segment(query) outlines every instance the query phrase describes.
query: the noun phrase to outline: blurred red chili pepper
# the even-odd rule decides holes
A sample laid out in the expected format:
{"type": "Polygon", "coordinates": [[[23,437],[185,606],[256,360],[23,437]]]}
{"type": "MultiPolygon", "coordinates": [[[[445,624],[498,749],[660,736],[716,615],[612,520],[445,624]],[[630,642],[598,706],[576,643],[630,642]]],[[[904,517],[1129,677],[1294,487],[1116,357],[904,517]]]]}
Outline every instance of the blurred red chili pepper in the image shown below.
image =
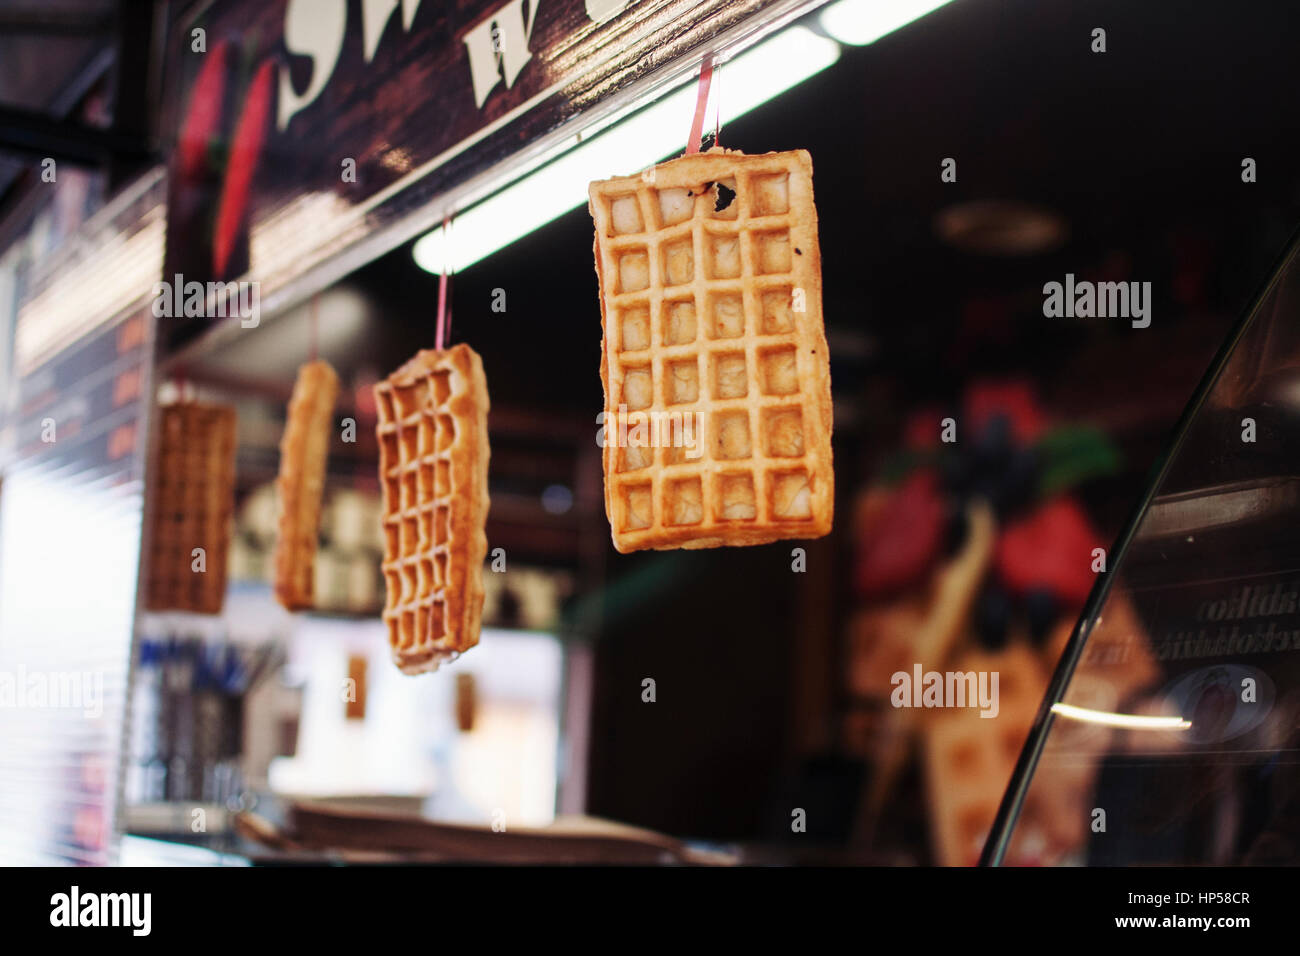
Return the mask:
{"type": "Polygon", "coordinates": [[[207,53],[195,80],[177,144],[177,171],[183,182],[191,184],[203,175],[211,142],[221,135],[224,100],[228,73],[230,46],[228,41],[220,40],[207,53]]]}
{"type": "Polygon", "coordinates": [[[245,221],[253,177],[268,134],[275,92],[276,64],[272,59],[261,64],[251,81],[235,131],[223,189],[216,219],[214,241],[214,259],[215,273],[219,279],[227,278],[226,271],[245,221]]]}

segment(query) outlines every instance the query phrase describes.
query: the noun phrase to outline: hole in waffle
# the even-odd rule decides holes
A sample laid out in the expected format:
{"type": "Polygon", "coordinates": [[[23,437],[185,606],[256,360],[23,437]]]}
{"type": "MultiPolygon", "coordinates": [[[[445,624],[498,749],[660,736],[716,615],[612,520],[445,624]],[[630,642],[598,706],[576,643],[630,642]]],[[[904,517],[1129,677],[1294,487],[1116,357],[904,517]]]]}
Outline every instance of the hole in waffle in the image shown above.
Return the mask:
{"type": "Polygon", "coordinates": [[[807,473],[801,470],[786,472],[776,472],[771,475],[772,483],[772,512],[775,518],[790,519],[806,519],[811,517],[811,488],[807,473]]]}
{"type": "Polygon", "coordinates": [[[763,334],[778,334],[790,332],[794,327],[791,290],[787,287],[765,291],[761,298],[761,330],[763,334]]]}
{"type": "Polygon", "coordinates": [[[385,540],[385,554],[390,556],[398,554],[400,540],[400,533],[397,521],[391,518],[385,518],[383,524],[383,529],[385,540]]]}
{"type": "Polygon", "coordinates": [[[417,446],[418,457],[425,457],[433,452],[436,444],[436,430],[432,420],[422,415],[417,428],[418,439],[417,446]]]}
{"type": "Polygon", "coordinates": [[[671,286],[687,284],[694,278],[694,256],[692,240],[689,236],[685,238],[665,244],[662,251],[663,260],[662,265],[665,284],[671,286]]]}
{"type": "Polygon", "coordinates": [[[403,471],[401,478],[401,510],[408,510],[414,507],[418,500],[417,477],[415,470],[409,469],[403,471]]]}
{"type": "Polygon", "coordinates": [[[709,320],[707,331],[709,337],[715,339],[740,337],[744,331],[744,318],[743,301],[741,295],[736,293],[714,294],[710,299],[708,314],[709,320]]]}
{"type": "Polygon", "coordinates": [[[693,191],[683,188],[671,188],[658,191],[657,195],[661,222],[661,226],[668,226],[689,220],[692,216],[694,211],[695,197],[693,191]]]}
{"type": "Polygon", "coordinates": [[[650,466],[653,462],[652,450],[640,444],[630,444],[620,449],[619,460],[619,472],[627,472],[636,470],[650,466]]]}
{"type": "Polygon", "coordinates": [[[702,485],[699,476],[670,481],[667,486],[667,498],[665,510],[667,517],[666,523],[672,525],[688,525],[699,524],[703,519],[702,485]]]}
{"type": "Polygon", "coordinates": [[[426,390],[422,381],[421,383],[394,387],[393,394],[397,417],[404,420],[422,409],[426,395],[426,390]]]}
{"type": "Polygon", "coordinates": [[[764,409],[762,430],[765,446],[765,453],[772,457],[802,457],[805,452],[801,409],[797,408],[764,409]]]}
{"type": "Polygon", "coordinates": [[[435,573],[435,588],[440,589],[446,588],[449,583],[448,560],[448,555],[444,552],[435,555],[434,563],[435,573]]]}
{"type": "Polygon", "coordinates": [[[651,485],[645,484],[626,487],[623,492],[624,502],[624,510],[622,526],[623,531],[636,530],[650,527],[653,518],[651,485]]]}
{"type": "Polygon", "coordinates": [[[434,591],[433,575],[434,577],[433,563],[429,560],[420,560],[418,564],[418,587],[416,597],[421,600],[429,596],[434,591]]]}
{"type": "Polygon", "coordinates": [[[737,217],[738,210],[736,181],[733,177],[715,183],[711,191],[713,202],[711,209],[713,216],[717,218],[733,219],[737,217]]]}
{"type": "Polygon", "coordinates": [[[434,541],[435,545],[443,545],[449,540],[450,508],[447,506],[440,506],[436,509],[435,524],[435,534],[434,541]]]}
{"type": "Polygon", "coordinates": [[[445,460],[440,460],[436,462],[436,474],[434,492],[435,496],[440,497],[448,495],[451,491],[450,470],[450,463],[445,460]]]}
{"type": "Polygon", "coordinates": [[[694,300],[671,300],[664,303],[663,338],[666,345],[688,344],[695,341],[697,333],[697,318],[694,300]]]}
{"type": "Polygon", "coordinates": [[[651,372],[648,366],[624,367],[624,373],[622,403],[626,405],[628,409],[634,411],[649,408],[653,398],[653,385],[651,372]]]}
{"type": "Polygon", "coordinates": [[[693,403],[699,399],[699,381],[698,364],[695,358],[666,363],[667,404],[693,403]]]}
{"type": "Polygon", "coordinates": [[[767,274],[789,272],[792,262],[792,255],[789,234],[787,230],[757,233],[755,237],[757,248],[756,265],[760,273],[767,274]]]}
{"type": "Polygon", "coordinates": [[[402,586],[401,599],[402,603],[407,603],[413,600],[418,588],[417,570],[414,564],[404,564],[401,569],[402,586]]]}
{"type": "Polygon", "coordinates": [[[744,352],[730,352],[713,355],[712,394],[713,399],[732,399],[745,397],[748,391],[747,368],[744,352]]]}
{"type": "MultiPolygon", "coordinates": [[[[373,389],[377,402],[380,422],[391,421],[396,417],[393,397],[390,388],[377,386],[373,389]]],[[[171,422],[168,418],[164,422],[171,422]]]]}
{"type": "Polygon", "coordinates": [[[756,176],[753,181],[753,190],[751,216],[779,215],[789,212],[789,173],[756,176]]]}
{"type": "Polygon", "coordinates": [[[400,487],[396,472],[386,475],[384,482],[386,508],[395,509],[400,507],[400,487]]]}
{"type": "Polygon", "coordinates": [[[735,411],[713,415],[714,434],[713,449],[715,459],[726,460],[750,458],[751,450],[748,416],[747,411],[735,411]]]}
{"type": "Polygon", "coordinates": [[[434,465],[430,462],[421,459],[418,472],[418,501],[425,501],[434,495],[434,465]]]}
{"type": "Polygon", "coordinates": [[[625,293],[647,289],[650,283],[648,255],[644,249],[638,249],[625,252],[618,256],[618,265],[619,293],[625,293]]]}
{"type": "Polygon", "coordinates": [[[403,427],[398,436],[400,447],[400,461],[404,463],[414,460],[419,455],[420,447],[420,427],[403,427]]]}
{"type": "Polygon", "coordinates": [[[717,499],[715,505],[716,517],[720,520],[753,520],[756,516],[756,501],[752,474],[744,473],[724,474],[717,477],[717,499]]]}
{"type": "Polygon", "coordinates": [[[454,419],[448,415],[437,415],[437,424],[436,451],[441,452],[451,447],[455,440],[456,432],[454,419]]]}
{"type": "Polygon", "coordinates": [[[625,351],[633,351],[647,349],[650,345],[650,327],[649,308],[645,305],[627,307],[622,311],[621,334],[621,349],[625,351]]]}
{"type": "Polygon", "coordinates": [[[400,619],[400,629],[398,644],[399,648],[406,649],[412,647],[416,639],[416,617],[413,611],[402,612],[400,619]]]}
{"type": "Polygon", "coordinates": [[[397,464],[400,452],[397,430],[380,429],[379,433],[380,459],[383,466],[390,468],[397,464]]]}
{"type": "Polygon", "coordinates": [[[418,531],[416,519],[412,517],[403,517],[401,521],[400,544],[400,553],[405,554],[412,553],[418,546],[418,531]]]}
{"type": "Polygon", "coordinates": [[[449,400],[451,393],[451,374],[449,370],[430,372],[433,389],[433,400],[436,407],[441,407],[449,400]]]}
{"type": "Polygon", "coordinates": [[[431,639],[436,642],[441,640],[447,635],[446,620],[446,604],[442,601],[434,601],[429,608],[430,628],[431,639]]]}
{"type": "Polygon", "coordinates": [[[760,353],[761,378],[762,393],[766,395],[785,395],[796,394],[799,388],[796,351],[794,347],[768,350],[760,353]]]}
{"type": "Polygon", "coordinates": [[[708,265],[709,278],[734,278],[741,276],[740,242],[738,236],[729,234],[715,235],[707,235],[708,265]]]}
{"type": "Polygon", "coordinates": [[[401,634],[398,617],[390,617],[385,620],[387,628],[390,647],[395,647],[400,646],[401,640],[401,634]]]}
{"type": "Polygon", "coordinates": [[[418,537],[419,549],[422,552],[431,548],[433,544],[433,515],[430,509],[424,508],[417,515],[419,535],[418,537]]]}
{"type": "Polygon", "coordinates": [[[689,457],[687,448],[682,445],[676,445],[670,444],[664,448],[664,461],[666,465],[673,465],[682,464],[692,460],[698,460],[698,455],[693,459],[689,457]]]}
{"type": "Polygon", "coordinates": [[[609,203],[610,215],[610,230],[609,235],[622,235],[638,233],[644,231],[643,221],[638,201],[635,193],[611,198],[609,203]]]}

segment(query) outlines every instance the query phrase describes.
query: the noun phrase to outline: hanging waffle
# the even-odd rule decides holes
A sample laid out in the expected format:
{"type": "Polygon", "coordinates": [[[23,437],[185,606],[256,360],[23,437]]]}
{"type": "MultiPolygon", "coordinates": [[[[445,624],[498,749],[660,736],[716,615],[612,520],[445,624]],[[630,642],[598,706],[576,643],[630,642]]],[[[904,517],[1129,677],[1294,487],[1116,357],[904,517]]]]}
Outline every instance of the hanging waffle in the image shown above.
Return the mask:
{"type": "Polygon", "coordinates": [[[160,407],[157,471],[152,507],[148,579],[145,594],[145,608],[154,611],[179,610],[213,614],[221,612],[226,588],[227,562],[234,497],[236,415],[234,408],[185,402],[160,407]],[[194,550],[203,549],[201,566],[194,550]]]}
{"type": "Polygon", "coordinates": [[[822,318],[820,260],[809,154],[799,151],[750,156],[716,149],[666,162],[640,175],[592,183],[589,190],[603,326],[604,450],[605,501],[615,547],[620,551],[760,544],[786,538],[813,538],[829,532],[833,513],[832,420],[828,352],[822,318]]]}
{"type": "Polygon", "coordinates": [[[339,384],[337,374],[325,361],[314,361],[300,367],[289,405],[286,425],[282,440],[278,488],[281,506],[275,560],[274,592],[281,605],[292,611],[311,607],[313,603],[313,574],[333,411],[339,384]]]}
{"type": "Polygon", "coordinates": [[[482,567],[486,557],[487,467],[489,453],[486,420],[489,402],[480,356],[463,343],[444,351],[423,350],[376,387],[385,545],[383,568],[388,595],[383,615],[395,664],[408,675],[431,671],[477,643],[484,598],[482,567]]]}

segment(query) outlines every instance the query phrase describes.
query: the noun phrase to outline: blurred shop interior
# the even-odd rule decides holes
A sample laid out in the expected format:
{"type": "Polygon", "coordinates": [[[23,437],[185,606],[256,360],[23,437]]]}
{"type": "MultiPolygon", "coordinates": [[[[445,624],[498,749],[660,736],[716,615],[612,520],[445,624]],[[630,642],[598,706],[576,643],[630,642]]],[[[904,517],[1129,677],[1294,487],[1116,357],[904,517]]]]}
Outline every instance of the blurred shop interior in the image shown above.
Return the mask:
{"type": "MultiPolygon", "coordinates": [[[[862,0],[808,7],[715,73],[708,123],[729,150],[808,149],[813,159],[834,401],[836,521],[828,538],[745,548],[617,554],[610,543],[596,439],[601,341],[590,221],[582,189],[537,210],[525,175],[488,230],[466,209],[448,229],[404,240],[307,294],[281,297],[245,332],[161,319],[149,381],[159,403],[184,395],[236,409],[236,492],[221,613],[137,612],[134,550],[113,566],[55,574],[72,536],[138,534],[142,520],[20,476],[0,484],[0,656],[85,579],[77,635],[112,616],[133,622],[128,664],[92,736],[59,741],[58,776],[35,769],[40,753],[0,755],[15,770],[0,809],[0,856],[89,862],[205,851],[225,860],[292,858],[309,852],[285,839],[258,845],[232,823],[242,809],[275,826],[294,799],[490,829],[496,817],[528,829],[587,815],[772,862],[974,863],[1032,719],[1093,579],[1066,551],[1110,546],[1141,497],[1184,407],[1231,327],[1268,277],[1300,214],[1299,131],[1280,121],[1300,84],[1281,3],[1238,17],[1227,4],[1197,0],[1168,11],[1109,0],[1083,5],[955,0],[881,35],[862,0]],[[380,615],[384,596],[373,384],[433,341],[442,263],[453,262],[450,338],[481,353],[491,393],[487,596],[480,645],[436,674],[410,679],[393,668],[380,615]],[[336,418],[354,420],[354,436],[331,446],[312,612],[288,614],[271,595],[280,435],[297,367],[319,355],[342,379],[336,418]],[[1004,676],[1001,720],[966,720],[960,732],[997,740],[981,795],[961,803],[962,767],[936,758],[937,725],[889,706],[890,674],[911,667],[919,634],[941,642],[945,661],[989,660],[1004,676]],[[1121,318],[1045,317],[1043,285],[1076,280],[1149,283],[1149,327],[1121,318]],[[779,79],[762,103],[745,101],[752,63],[779,79]],[[42,493],[60,516],[40,524],[29,510],[42,493]],[[762,53],[795,37],[803,56],[762,53]],[[939,441],[947,417],[962,430],[953,446],[939,441]],[[1089,49],[1098,24],[1109,38],[1104,55],[1089,49]],[[208,811],[205,833],[191,827],[195,807],[208,811]]],[[[158,108],[123,98],[113,65],[130,3],[0,3],[0,111],[70,116],[93,126],[158,108]]],[[[56,189],[43,187],[38,158],[0,149],[0,311],[6,395],[15,392],[15,326],[26,283],[138,174],[140,163],[60,164],[56,189]]],[[[622,175],[681,151],[691,112],[674,105],[667,139],[636,144],[644,159],[587,177],[622,175]]],[[[84,636],[79,660],[119,659],[122,647],[84,636]]],[[[14,714],[0,716],[8,737],[27,732],[14,714]]],[[[663,94],[693,103],[693,80],[663,94]]]]}

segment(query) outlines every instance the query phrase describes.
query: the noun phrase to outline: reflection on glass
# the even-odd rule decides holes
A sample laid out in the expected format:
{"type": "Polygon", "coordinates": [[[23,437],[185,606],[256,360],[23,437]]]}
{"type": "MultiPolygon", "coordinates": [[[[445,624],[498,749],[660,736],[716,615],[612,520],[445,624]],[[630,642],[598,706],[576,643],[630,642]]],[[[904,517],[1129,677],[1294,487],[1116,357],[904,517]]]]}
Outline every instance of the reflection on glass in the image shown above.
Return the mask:
{"type": "Polygon", "coordinates": [[[995,832],[988,852],[1008,864],[1167,865],[1300,864],[1300,441],[1300,254],[1294,246],[1250,315],[1206,391],[1197,399],[1130,541],[1111,559],[1110,588],[1084,612],[1077,658],[1040,736],[1042,748],[1005,826],[995,832]]]}

